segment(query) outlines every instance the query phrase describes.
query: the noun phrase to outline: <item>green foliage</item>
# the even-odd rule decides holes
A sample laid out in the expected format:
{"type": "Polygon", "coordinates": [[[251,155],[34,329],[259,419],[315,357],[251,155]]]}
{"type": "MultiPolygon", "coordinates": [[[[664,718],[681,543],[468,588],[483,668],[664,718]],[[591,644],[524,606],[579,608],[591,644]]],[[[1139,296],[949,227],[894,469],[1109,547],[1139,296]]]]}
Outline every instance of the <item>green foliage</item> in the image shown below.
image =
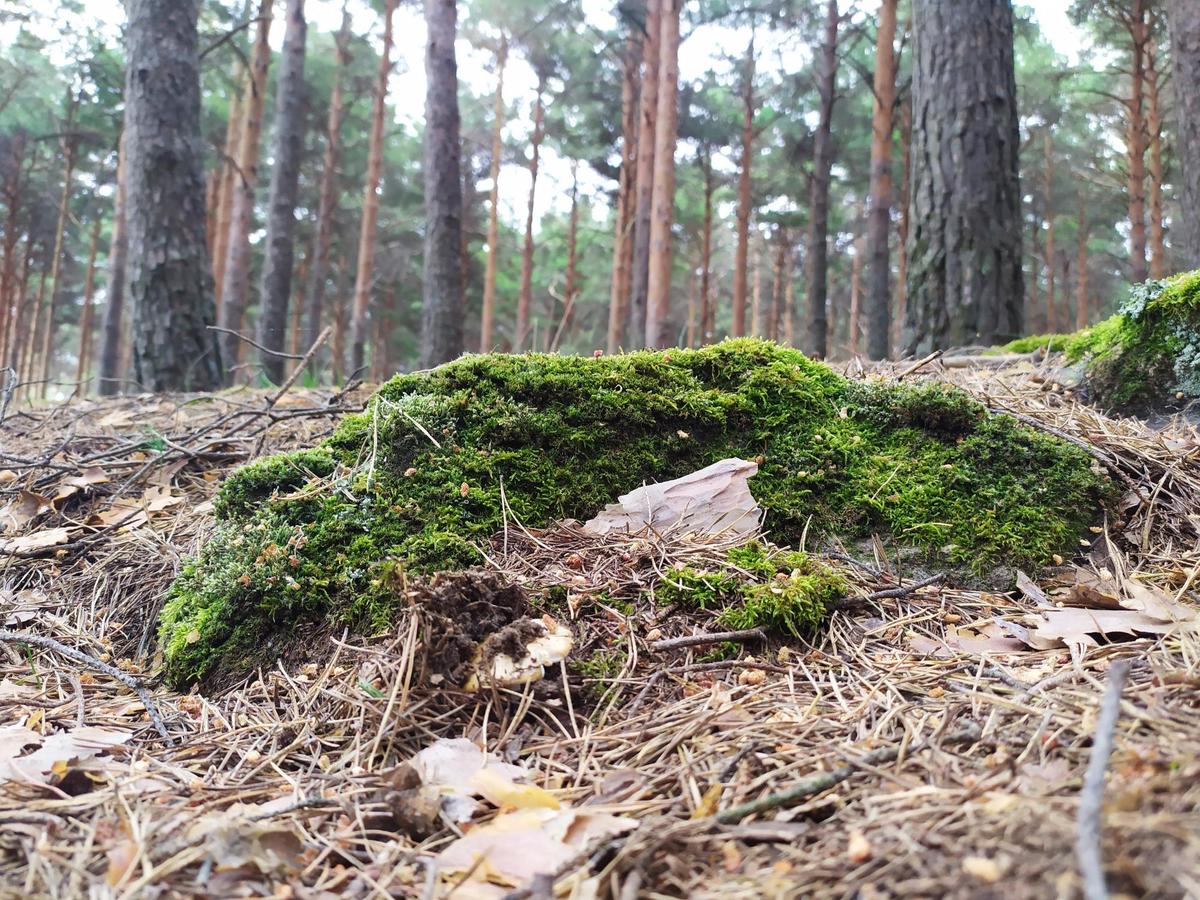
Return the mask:
{"type": "Polygon", "coordinates": [[[1022,337],[1003,345],[993,352],[1023,354],[1030,354],[1042,349],[1050,352],[1063,352],[1072,336],[1065,334],[1046,334],[1022,337]]]}
{"type": "MultiPolygon", "coordinates": [[[[563,518],[585,518],[640,482],[675,478],[726,457],[762,458],[752,489],[769,514],[771,535],[782,542],[879,532],[981,572],[998,563],[1034,567],[1071,548],[1082,529],[1097,519],[1109,488],[1084,453],[1002,417],[990,416],[964,394],[949,388],[852,383],[802,354],[763,342],[740,339],[694,351],[642,352],[596,359],[547,355],[471,356],[426,373],[398,376],[380,388],[363,413],[348,417],[320,447],[259,462],[235,473],[219,492],[218,530],[172,588],[163,620],[167,673],[175,684],[210,674],[221,658],[237,666],[278,631],[319,615],[359,627],[382,626],[403,598],[382,574],[389,565],[420,573],[454,569],[481,561],[476,548],[503,526],[501,492],[520,521],[535,527],[563,518]]],[[[757,613],[782,627],[804,624],[784,594],[754,597],[757,613]]],[[[763,581],[763,561],[735,556],[734,562],[763,581]]]]}

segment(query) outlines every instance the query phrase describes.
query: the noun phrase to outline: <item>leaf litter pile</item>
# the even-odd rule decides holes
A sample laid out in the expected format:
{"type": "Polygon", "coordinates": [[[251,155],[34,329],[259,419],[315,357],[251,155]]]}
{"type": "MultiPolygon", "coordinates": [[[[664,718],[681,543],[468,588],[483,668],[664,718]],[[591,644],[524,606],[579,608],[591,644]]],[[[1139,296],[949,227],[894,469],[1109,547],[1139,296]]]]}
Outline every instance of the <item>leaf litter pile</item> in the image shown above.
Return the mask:
{"type": "MultiPolygon", "coordinates": [[[[526,897],[749,896],[1074,896],[1082,890],[1077,817],[1109,672],[1130,663],[1106,771],[1099,848],[1110,890],[1133,896],[1200,896],[1200,643],[1196,601],[1200,563],[1200,436],[1183,420],[1154,429],[1135,419],[1110,419],[1078,401],[1046,363],[1024,358],[985,368],[931,364],[854,375],[955,381],[988,406],[1083,446],[1126,491],[1115,518],[1095,528],[1074,557],[1004,593],[959,589],[875,539],[873,564],[848,549],[811,554],[835,570],[846,587],[817,636],[780,641],[755,628],[734,628],[705,608],[653,596],[676,573],[714,569],[757,528],[723,526],[717,533],[666,523],[632,535],[572,522],[537,530],[508,515],[478,571],[403,584],[413,603],[388,631],[370,636],[314,628],[275,665],[222,692],[178,694],[161,686],[155,624],[166,585],[211,529],[211,496],[232,468],[265,454],[311,446],[365,400],[365,392],[226,393],[212,397],[138,397],[9,411],[0,433],[0,885],[27,896],[526,897]],[[550,617],[529,599],[556,590],[564,600],[550,617]]],[[[627,496],[599,517],[609,522],[639,511],[627,496]]],[[[744,508],[736,488],[723,499],[744,508]]]]}

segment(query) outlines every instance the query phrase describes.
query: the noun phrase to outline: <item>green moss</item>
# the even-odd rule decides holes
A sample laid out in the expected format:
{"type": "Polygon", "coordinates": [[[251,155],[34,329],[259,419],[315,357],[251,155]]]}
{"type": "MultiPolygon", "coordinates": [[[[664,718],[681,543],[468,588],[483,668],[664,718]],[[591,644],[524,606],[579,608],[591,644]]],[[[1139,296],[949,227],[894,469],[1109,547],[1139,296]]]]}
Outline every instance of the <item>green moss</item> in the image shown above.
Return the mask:
{"type": "Polygon", "coordinates": [[[1045,334],[1018,338],[988,353],[1030,354],[1040,350],[1045,350],[1049,352],[1064,352],[1072,335],[1068,334],[1045,334]]]}
{"type": "Polygon", "coordinates": [[[501,493],[525,526],[541,526],[562,518],[585,518],[644,481],[672,479],[728,456],[763,459],[751,488],[768,513],[768,530],[781,543],[881,533],[982,572],[998,563],[1033,567],[1071,548],[1081,532],[1099,518],[1108,487],[1083,452],[1001,417],[990,416],[964,393],[948,388],[851,382],[802,354],[761,341],[737,340],[694,351],[642,352],[598,359],[535,355],[469,356],[427,373],[398,376],[380,388],[363,413],[346,418],[332,436],[315,449],[259,461],[228,478],[217,499],[218,530],[172,586],[162,621],[167,676],[177,684],[253,663],[296,624],[319,617],[361,628],[385,626],[404,598],[382,574],[389,566],[415,573],[454,569],[482,561],[477,548],[503,527],[501,493]]]}

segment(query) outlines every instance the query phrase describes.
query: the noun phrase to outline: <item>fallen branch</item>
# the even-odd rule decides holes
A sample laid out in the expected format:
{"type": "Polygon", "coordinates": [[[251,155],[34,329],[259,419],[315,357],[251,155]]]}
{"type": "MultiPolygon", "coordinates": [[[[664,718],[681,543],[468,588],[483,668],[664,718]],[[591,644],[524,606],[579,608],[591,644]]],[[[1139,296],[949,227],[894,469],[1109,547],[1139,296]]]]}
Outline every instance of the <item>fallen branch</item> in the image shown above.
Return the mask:
{"type": "Polygon", "coordinates": [[[1105,775],[1112,750],[1115,727],[1119,717],[1121,696],[1130,668],[1130,661],[1122,660],[1113,663],[1109,671],[1107,689],[1101,703],[1099,714],[1093,737],[1091,752],[1081,791],[1077,817],[1076,855],[1083,882],[1083,893],[1086,900],[1105,900],[1108,896],[1105,878],[1101,846],[1101,815],[1105,784],[1105,775]]]}
{"type": "Polygon", "coordinates": [[[939,573],[908,585],[904,585],[892,588],[884,589],[866,595],[862,600],[871,601],[889,598],[895,598],[909,595],[921,589],[944,581],[947,576],[943,573],[939,573]]]}
{"type": "Polygon", "coordinates": [[[113,678],[132,690],[138,695],[153,725],[169,747],[174,743],[166,729],[165,724],[148,690],[129,674],[94,657],[51,638],[31,634],[0,629],[0,642],[26,643],[52,650],[68,659],[96,670],[113,678]]]}
{"type": "Polygon", "coordinates": [[[743,630],[698,634],[656,641],[650,644],[651,649],[658,651],[711,644],[729,641],[736,642],[761,641],[766,639],[765,632],[760,628],[752,628],[743,630]]]}
{"type": "Polygon", "coordinates": [[[942,356],[943,351],[939,350],[935,350],[896,375],[895,377],[897,381],[901,380],[910,375],[913,374],[925,366],[942,356]]]}
{"type": "MultiPolygon", "coordinates": [[[[813,795],[821,793],[843,782],[864,766],[875,766],[896,761],[900,756],[902,747],[896,746],[876,749],[865,754],[862,758],[830,771],[821,773],[799,781],[789,788],[730,808],[717,814],[714,819],[721,824],[734,824],[751,815],[794,804],[813,795]]],[[[943,736],[941,744],[974,744],[980,739],[981,733],[977,725],[971,724],[956,732],[943,736]]],[[[918,747],[910,748],[910,752],[935,746],[931,741],[918,747]]]]}
{"type": "Polygon", "coordinates": [[[268,402],[267,409],[273,408],[276,404],[295,382],[311,361],[316,353],[332,332],[333,326],[329,325],[321,332],[305,354],[299,358],[299,362],[290,375],[268,402]]]}

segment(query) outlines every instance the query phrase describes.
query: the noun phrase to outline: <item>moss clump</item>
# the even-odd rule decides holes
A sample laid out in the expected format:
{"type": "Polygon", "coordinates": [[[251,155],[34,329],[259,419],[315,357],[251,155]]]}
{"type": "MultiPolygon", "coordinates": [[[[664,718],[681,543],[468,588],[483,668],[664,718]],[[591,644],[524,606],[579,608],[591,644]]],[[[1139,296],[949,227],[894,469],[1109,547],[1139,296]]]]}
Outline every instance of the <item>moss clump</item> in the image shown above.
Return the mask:
{"type": "Polygon", "coordinates": [[[1046,334],[1022,337],[1001,346],[990,353],[1030,354],[1040,350],[1045,350],[1049,352],[1063,352],[1072,336],[1067,334],[1046,334]]]}
{"type": "Polygon", "coordinates": [[[763,458],[752,490],[769,513],[768,529],[781,544],[831,533],[849,537],[878,532],[983,572],[999,562],[1033,567],[1072,547],[1080,533],[1097,518],[1108,487],[1082,451],[986,411],[966,395],[950,388],[853,383],[799,353],[760,341],[737,340],[694,351],[641,352],[598,359],[535,355],[469,356],[427,373],[398,376],[380,388],[363,413],[348,417],[319,448],[260,461],[230,476],[218,495],[218,527],[196,560],[187,565],[170,591],[162,622],[167,675],[176,685],[255,661],[276,635],[307,619],[324,618],[362,628],[384,625],[403,601],[380,573],[390,565],[415,573],[452,570],[481,561],[476,548],[502,527],[501,489],[521,522],[534,527],[565,517],[584,518],[644,481],[675,478],[726,457],[763,458]]]}

